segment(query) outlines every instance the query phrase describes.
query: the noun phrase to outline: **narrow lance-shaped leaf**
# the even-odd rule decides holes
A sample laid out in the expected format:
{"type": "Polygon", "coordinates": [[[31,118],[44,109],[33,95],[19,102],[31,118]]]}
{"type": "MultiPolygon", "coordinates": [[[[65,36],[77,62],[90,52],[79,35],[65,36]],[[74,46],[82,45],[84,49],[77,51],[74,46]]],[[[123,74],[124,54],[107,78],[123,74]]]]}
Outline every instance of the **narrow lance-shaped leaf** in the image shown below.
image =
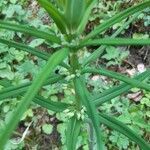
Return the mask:
{"type": "MultiPolygon", "coordinates": [[[[99,94],[95,95],[92,97],[92,101],[94,101],[95,105],[98,107],[104,103],[109,101],[118,96],[119,96],[124,93],[128,91],[132,88],[132,86],[127,84],[128,83],[122,83],[122,84],[111,88],[99,94]]],[[[138,81],[142,81],[146,79],[146,78],[150,76],[150,70],[147,70],[136,77],[133,79],[137,79],[138,81]]]]}
{"type": "Polygon", "coordinates": [[[70,106],[69,104],[62,102],[55,102],[49,99],[46,99],[41,96],[36,96],[33,100],[33,102],[39,105],[40,105],[40,106],[52,111],[57,112],[62,112],[70,106]]]}
{"type": "Polygon", "coordinates": [[[104,38],[100,39],[97,39],[89,40],[86,42],[81,44],[80,47],[88,46],[92,46],[107,45],[119,46],[122,45],[150,45],[150,38],[148,39],[136,39],[120,38],[104,38]]]}
{"type": "MultiPolygon", "coordinates": [[[[31,86],[32,82],[27,82],[29,83],[25,83],[20,85],[13,86],[9,85],[9,87],[7,86],[8,87],[1,90],[0,91],[0,101],[10,97],[15,97],[21,94],[22,94],[27,91],[30,86],[31,86]]],[[[65,76],[61,76],[55,75],[51,77],[43,84],[45,85],[52,84],[58,81],[63,79],[64,77],[65,76]]],[[[0,85],[5,86],[5,83],[1,83],[0,81],[0,85]]]]}
{"type": "MultiPolygon", "coordinates": [[[[11,82],[10,84],[9,82],[0,80],[0,85],[5,86],[3,87],[7,87],[9,88],[4,88],[6,89],[0,91],[0,101],[3,100],[5,99],[3,98],[7,98],[11,96],[20,96],[22,97],[24,92],[26,92],[29,87],[28,86],[32,84],[31,83],[27,83],[28,87],[24,87],[24,85],[20,85],[21,90],[17,90],[18,87],[14,86],[11,86],[11,82]],[[10,91],[10,89],[12,90],[14,91],[10,91]],[[2,95],[6,94],[5,95],[5,96],[2,95]],[[8,87],[9,86],[11,87],[8,87]]],[[[41,96],[37,96],[33,99],[33,103],[34,102],[42,107],[43,107],[56,112],[61,112],[68,108],[70,106],[66,103],[60,102],[55,102],[49,99],[46,99],[41,96]]],[[[45,84],[51,84],[58,81],[59,80],[63,79],[62,78],[55,76],[54,78],[50,78],[45,84]]],[[[14,99],[9,99],[12,100],[14,99]]]]}
{"type": "Polygon", "coordinates": [[[65,48],[58,51],[51,56],[48,61],[44,68],[41,71],[38,76],[34,79],[33,83],[28,90],[24,97],[19,104],[12,114],[12,115],[4,129],[0,135],[0,140],[1,144],[0,145],[0,149],[3,149],[8,139],[13,131],[16,127],[20,119],[26,110],[29,106],[31,102],[34,98],[41,87],[44,83],[45,81],[52,72],[56,66],[60,64],[68,55],[68,49],[65,48]]]}
{"type": "Polygon", "coordinates": [[[135,12],[139,12],[145,9],[150,7],[150,1],[149,0],[142,3],[127,9],[123,11],[112,17],[103,23],[98,26],[90,33],[89,33],[83,41],[85,41],[92,38],[98,34],[99,34],[111,27],[113,25],[121,21],[127,17],[131,15],[137,13],[135,12]]]}
{"type": "Polygon", "coordinates": [[[83,79],[81,77],[79,78],[76,77],[74,82],[75,86],[75,90],[77,95],[82,102],[83,104],[86,108],[88,116],[92,121],[95,132],[95,133],[97,140],[97,149],[99,150],[103,150],[104,146],[103,148],[102,134],[100,129],[98,117],[98,113],[95,106],[92,101],[91,102],[88,96],[89,96],[89,95],[85,88],[85,86],[83,82],[83,79]]]}
{"type": "Polygon", "coordinates": [[[81,19],[85,16],[84,15],[85,10],[86,2],[85,0],[67,0],[66,5],[66,9],[64,15],[67,21],[66,20],[69,29],[71,32],[75,30],[76,32],[76,29],[80,23],[81,19]]]}
{"type": "Polygon", "coordinates": [[[49,54],[44,52],[42,52],[39,50],[28,46],[24,44],[12,41],[8,40],[7,40],[0,38],[0,43],[2,43],[7,45],[11,47],[17,48],[17,49],[25,51],[30,53],[36,56],[45,60],[47,60],[49,56],[49,54]]]}
{"type": "Polygon", "coordinates": [[[83,1],[86,1],[86,8],[84,12],[84,18],[83,16],[80,24],[77,30],[79,32],[77,33],[82,33],[85,28],[86,25],[88,21],[88,18],[94,5],[96,4],[97,0],[87,0],[89,1],[85,0],[83,1]]]}
{"type": "MultiPolygon", "coordinates": [[[[42,52],[42,51],[36,48],[36,49],[21,43],[16,42],[8,40],[7,40],[0,38],[0,43],[6,44],[7,45],[11,47],[17,48],[17,49],[25,51],[30,53],[36,56],[45,60],[49,60],[48,59],[50,56],[51,55],[45,52],[42,52]]],[[[63,63],[60,64],[65,68],[69,68],[69,66],[67,64],[63,63]]]]}
{"type": "Polygon", "coordinates": [[[64,8],[65,10],[67,0],[56,0],[56,3],[59,8],[63,11],[64,11],[64,8]]]}
{"type": "MultiPolygon", "coordinates": [[[[104,46],[100,46],[98,49],[94,50],[94,51],[91,55],[84,59],[84,61],[82,65],[83,67],[87,65],[89,63],[96,60],[97,59],[102,55],[106,47],[107,46],[102,45],[104,46]]],[[[120,27],[119,27],[117,31],[114,31],[116,32],[112,34],[111,38],[114,38],[120,34],[126,27],[138,17],[140,13],[135,13],[137,14],[133,15],[133,17],[132,17],[127,21],[120,27]]]]}
{"type": "Polygon", "coordinates": [[[11,23],[12,22],[1,21],[0,19],[0,28],[6,29],[9,30],[23,33],[36,37],[44,39],[50,42],[58,43],[59,45],[61,42],[61,40],[56,36],[40,30],[36,29],[36,28],[23,25],[11,23]]]}
{"type": "Polygon", "coordinates": [[[150,85],[145,83],[141,83],[141,82],[132,78],[130,78],[126,76],[116,72],[111,71],[101,68],[97,69],[93,68],[86,68],[82,70],[82,73],[93,73],[102,75],[106,76],[122,81],[127,83],[133,87],[137,87],[145,90],[150,91],[150,85]]]}
{"type": "Polygon", "coordinates": [[[11,82],[9,80],[5,79],[0,79],[0,85],[5,87],[9,87],[11,84],[11,82]]]}
{"type": "Polygon", "coordinates": [[[134,132],[124,124],[121,122],[112,117],[109,116],[105,114],[100,113],[99,116],[99,121],[112,129],[116,130],[121,133],[128,137],[130,139],[135,142],[139,145],[141,149],[145,150],[149,150],[150,149],[150,145],[149,144],[145,142],[145,140],[140,137],[134,132]]]}
{"type": "Polygon", "coordinates": [[[77,116],[73,116],[73,117],[69,119],[69,121],[67,125],[66,136],[66,146],[68,150],[76,150],[77,143],[78,141],[78,137],[80,133],[81,127],[81,120],[79,120],[75,117],[77,116]]]}
{"type": "Polygon", "coordinates": [[[54,21],[55,22],[57,26],[60,30],[62,33],[66,33],[66,24],[64,16],[58,11],[58,10],[50,1],[46,0],[37,0],[41,6],[45,9],[54,21]]]}

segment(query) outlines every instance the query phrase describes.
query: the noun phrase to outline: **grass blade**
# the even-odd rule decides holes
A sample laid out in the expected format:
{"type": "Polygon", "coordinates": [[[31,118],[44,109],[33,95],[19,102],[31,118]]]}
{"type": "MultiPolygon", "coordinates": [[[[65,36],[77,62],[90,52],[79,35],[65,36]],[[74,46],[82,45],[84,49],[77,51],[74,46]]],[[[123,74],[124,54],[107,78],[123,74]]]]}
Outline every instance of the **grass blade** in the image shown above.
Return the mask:
{"type": "Polygon", "coordinates": [[[112,117],[109,116],[105,114],[100,113],[99,116],[99,121],[112,129],[113,129],[123,134],[133,141],[137,143],[140,147],[140,148],[144,150],[148,150],[150,149],[150,145],[149,144],[145,142],[145,140],[140,137],[134,132],[124,124],[121,122],[112,117]]]}
{"type": "Polygon", "coordinates": [[[66,146],[68,150],[76,150],[76,145],[78,141],[78,137],[80,133],[81,127],[81,120],[79,120],[74,116],[71,118],[70,119],[67,126],[66,135],[66,146]]]}
{"type": "Polygon", "coordinates": [[[61,42],[61,40],[57,37],[56,36],[43,31],[37,30],[36,28],[23,25],[18,25],[10,22],[2,21],[0,19],[0,28],[6,29],[9,30],[23,33],[36,37],[44,39],[50,42],[52,42],[60,44],[61,42]]]}
{"type": "Polygon", "coordinates": [[[58,51],[52,55],[49,59],[47,63],[40,73],[39,74],[34,80],[32,84],[28,90],[24,97],[21,101],[18,106],[14,111],[10,119],[1,134],[0,137],[1,144],[0,145],[0,149],[3,149],[8,139],[13,131],[16,127],[20,119],[26,110],[29,106],[31,102],[34,98],[41,87],[44,83],[45,81],[52,72],[56,66],[60,64],[68,55],[69,50],[65,48],[58,51]]]}
{"type": "Polygon", "coordinates": [[[91,120],[92,121],[95,132],[95,133],[97,140],[97,149],[99,150],[103,150],[103,147],[102,134],[100,130],[99,122],[98,117],[98,113],[95,106],[92,102],[91,100],[90,102],[88,95],[89,95],[86,90],[82,78],[75,78],[74,85],[75,83],[75,90],[77,95],[83,104],[86,108],[88,116],[91,120]]]}
{"type": "MultiPolygon", "coordinates": [[[[100,47],[94,51],[91,55],[86,58],[85,59],[82,65],[83,67],[87,65],[89,63],[96,60],[97,59],[102,55],[106,47],[107,46],[102,46],[100,47]]],[[[133,15],[133,17],[132,17],[119,28],[111,37],[111,38],[115,38],[117,36],[131,23],[141,14],[139,13],[135,13],[137,14],[133,15]]]]}
{"type": "MultiPolygon", "coordinates": [[[[132,88],[132,86],[127,84],[128,83],[123,83],[121,85],[117,86],[116,86],[105,91],[104,92],[97,95],[94,95],[92,99],[93,102],[94,100],[95,105],[98,107],[104,103],[107,102],[120,95],[123,94],[128,91],[132,88]]],[[[150,76],[150,70],[145,71],[144,73],[142,73],[133,79],[137,79],[138,81],[142,81],[146,79],[146,78],[150,76]]]]}
{"type": "Polygon", "coordinates": [[[127,83],[133,87],[135,87],[140,88],[145,90],[150,91],[150,85],[145,83],[141,83],[141,82],[132,78],[130,78],[126,76],[119,73],[107,70],[102,68],[98,69],[92,68],[86,68],[84,69],[83,69],[82,73],[94,73],[102,75],[116,79],[124,82],[127,83]]]}
{"type": "Polygon", "coordinates": [[[60,30],[62,33],[66,33],[66,24],[64,16],[58,11],[58,10],[50,1],[46,0],[37,0],[41,6],[45,9],[54,21],[55,22],[57,26],[60,30]]]}
{"type": "Polygon", "coordinates": [[[113,25],[121,21],[131,15],[137,13],[135,12],[139,12],[149,7],[150,7],[150,1],[149,0],[142,3],[127,9],[123,11],[112,17],[103,23],[98,26],[90,33],[89,33],[83,41],[89,40],[90,39],[101,33],[109,28],[113,25]]]}

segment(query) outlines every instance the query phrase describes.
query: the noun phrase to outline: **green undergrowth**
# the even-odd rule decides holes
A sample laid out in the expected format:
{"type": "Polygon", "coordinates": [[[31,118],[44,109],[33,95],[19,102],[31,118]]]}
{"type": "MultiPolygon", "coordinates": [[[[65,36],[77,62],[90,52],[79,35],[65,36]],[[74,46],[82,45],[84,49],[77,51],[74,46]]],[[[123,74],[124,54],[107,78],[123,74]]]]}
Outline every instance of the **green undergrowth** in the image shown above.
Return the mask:
{"type": "MultiPolygon", "coordinates": [[[[35,103],[31,103],[30,107],[24,114],[18,127],[9,141],[6,146],[6,150],[11,150],[15,149],[20,150],[27,148],[28,149],[43,149],[42,144],[45,148],[49,147],[52,149],[59,149],[66,150],[66,129],[67,127],[66,122],[76,114],[77,117],[83,119],[87,117],[85,113],[85,108],[81,107],[81,113],[73,109],[74,103],[76,97],[74,96],[75,92],[71,80],[75,76],[71,74],[65,68],[57,67],[55,70],[56,76],[60,73],[64,78],[58,82],[52,85],[46,85],[40,90],[40,94],[45,98],[49,100],[50,99],[54,102],[58,102],[60,101],[71,104],[70,107],[62,112],[54,112],[41,107],[35,103]],[[47,139],[45,143],[43,139],[47,139]]],[[[131,129],[148,141],[150,137],[150,128],[149,124],[150,120],[150,93],[144,90],[132,89],[131,94],[139,93],[140,100],[137,103],[134,98],[130,98],[127,93],[126,93],[111,100],[110,102],[102,104],[98,109],[123,122],[131,129]]],[[[19,49],[10,47],[0,43],[0,79],[3,79],[8,82],[0,85],[0,90],[4,89],[8,85],[17,86],[21,84],[25,85],[32,81],[40,71],[46,63],[46,61],[24,51],[20,51],[19,49]]],[[[42,31],[46,31],[54,35],[58,34],[60,36],[56,26],[45,13],[44,9],[40,8],[36,1],[31,2],[23,0],[4,0],[0,2],[0,9],[1,13],[0,18],[8,21],[19,22],[41,29],[42,31]]],[[[89,31],[93,30],[96,25],[106,20],[124,8],[129,3],[128,0],[124,1],[117,0],[115,3],[110,1],[106,2],[102,1],[94,8],[85,31],[86,35],[89,31]]],[[[127,68],[125,62],[130,54],[130,50],[126,47],[106,46],[105,50],[102,54],[102,59],[103,67],[107,67],[113,69],[127,68]]],[[[101,125],[102,132],[104,133],[102,137],[106,144],[105,147],[109,150],[120,150],[124,149],[133,150],[140,148],[136,144],[120,133],[111,129],[105,125],[101,125]]],[[[49,44],[46,48],[47,41],[39,38],[32,38],[27,35],[21,33],[17,33],[3,29],[0,29],[0,37],[9,40],[14,40],[24,43],[26,43],[33,48],[41,48],[42,51],[50,54],[56,50],[53,50],[59,48],[59,44],[49,44]]],[[[89,90],[96,94],[101,93],[107,89],[108,89],[119,84],[120,82],[103,76],[86,74],[87,86],[89,90]]],[[[1,131],[9,119],[13,110],[14,110],[22,98],[22,94],[27,90],[26,88],[23,92],[15,97],[8,98],[4,101],[0,101],[0,123],[1,131]]],[[[120,36],[122,37],[126,37],[127,31],[131,31],[131,26],[137,30],[136,25],[146,28],[150,25],[150,20],[148,14],[148,10],[145,10],[145,13],[140,14],[137,21],[127,26],[125,30],[123,30],[120,36]]],[[[86,139],[88,138],[87,129],[92,130],[86,122],[80,126],[82,126],[82,130],[77,140],[77,148],[79,149],[88,150],[89,141],[86,139]]],[[[145,38],[149,38],[147,30],[142,32],[138,31],[130,34],[130,37],[137,38],[142,36],[145,38]]],[[[93,51],[98,47],[92,46],[78,54],[84,58],[89,57],[89,52],[93,51]]],[[[127,18],[121,22],[113,25],[108,34],[110,34],[114,32],[125,23],[129,20],[127,18]]],[[[100,60],[97,61],[91,64],[91,67],[95,66],[100,67],[100,60]]],[[[93,142],[95,142],[96,138],[92,138],[93,142]]],[[[107,37],[106,31],[103,34],[107,37]]],[[[83,62],[83,58],[79,62],[83,62]]],[[[76,73],[80,75],[80,71],[76,73]]],[[[100,38],[102,35],[98,35],[100,38]]]]}

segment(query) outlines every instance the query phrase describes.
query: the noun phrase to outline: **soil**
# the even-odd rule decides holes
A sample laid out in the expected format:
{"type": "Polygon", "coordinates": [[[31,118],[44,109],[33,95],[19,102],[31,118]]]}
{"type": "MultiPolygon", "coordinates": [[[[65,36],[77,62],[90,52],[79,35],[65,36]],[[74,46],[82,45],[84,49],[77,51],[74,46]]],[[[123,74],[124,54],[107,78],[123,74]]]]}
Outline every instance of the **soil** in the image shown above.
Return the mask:
{"type": "Polygon", "coordinates": [[[133,66],[137,66],[137,65],[142,63],[143,64],[147,67],[145,68],[149,68],[150,66],[150,46],[145,46],[143,47],[131,47],[130,50],[130,55],[128,59],[130,63],[131,62],[133,64],[135,65],[133,66]]]}

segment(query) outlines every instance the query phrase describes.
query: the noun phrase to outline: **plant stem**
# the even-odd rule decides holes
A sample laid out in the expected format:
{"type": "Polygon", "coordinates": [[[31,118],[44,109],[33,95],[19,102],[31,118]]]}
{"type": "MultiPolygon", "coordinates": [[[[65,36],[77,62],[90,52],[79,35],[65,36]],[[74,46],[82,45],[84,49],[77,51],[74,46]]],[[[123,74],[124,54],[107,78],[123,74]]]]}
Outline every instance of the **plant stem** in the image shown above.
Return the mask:
{"type": "MultiPolygon", "coordinates": [[[[76,75],[76,71],[80,69],[80,65],[78,60],[77,53],[72,53],[70,57],[70,64],[72,68],[72,69],[71,73],[75,75],[76,75]]],[[[81,110],[81,103],[79,98],[77,94],[75,92],[76,102],[76,108],[77,110],[81,110]]],[[[75,82],[73,78],[73,84],[75,90],[75,82]]]]}

